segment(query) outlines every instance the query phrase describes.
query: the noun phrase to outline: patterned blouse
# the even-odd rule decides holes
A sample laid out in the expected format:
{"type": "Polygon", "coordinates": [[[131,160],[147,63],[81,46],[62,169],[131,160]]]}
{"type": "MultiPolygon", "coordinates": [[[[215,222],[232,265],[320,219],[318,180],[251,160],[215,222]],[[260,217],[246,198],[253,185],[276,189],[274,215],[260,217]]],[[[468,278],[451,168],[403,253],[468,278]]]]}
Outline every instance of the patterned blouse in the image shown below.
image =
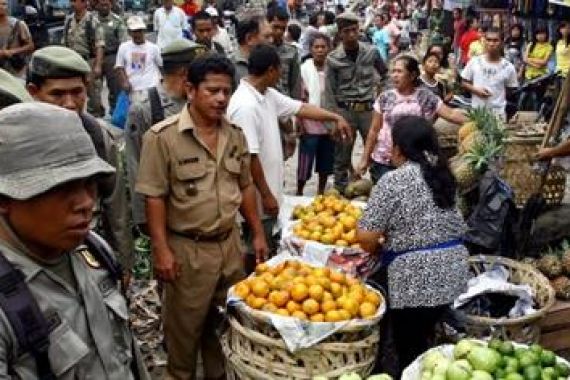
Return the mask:
{"type": "Polygon", "coordinates": [[[458,239],[463,235],[465,228],[463,220],[456,208],[446,209],[439,208],[435,203],[430,189],[424,179],[419,165],[415,163],[407,163],[387,174],[375,185],[363,216],[359,223],[359,229],[382,232],[387,238],[383,250],[401,253],[388,265],[388,290],[391,307],[396,309],[411,307],[429,307],[449,304],[466,289],[466,283],[469,277],[468,253],[464,246],[459,244],[444,248],[429,248],[458,239]]]}
{"type": "Polygon", "coordinates": [[[381,164],[389,165],[391,156],[392,142],[391,134],[394,123],[400,118],[406,116],[418,116],[430,119],[433,119],[439,108],[443,103],[441,99],[424,87],[418,87],[412,94],[404,96],[394,89],[383,92],[377,99],[374,105],[374,111],[378,113],[382,114],[383,120],[382,128],[378,134],[376,146],[372,154],[372,159],[381,164]]]}

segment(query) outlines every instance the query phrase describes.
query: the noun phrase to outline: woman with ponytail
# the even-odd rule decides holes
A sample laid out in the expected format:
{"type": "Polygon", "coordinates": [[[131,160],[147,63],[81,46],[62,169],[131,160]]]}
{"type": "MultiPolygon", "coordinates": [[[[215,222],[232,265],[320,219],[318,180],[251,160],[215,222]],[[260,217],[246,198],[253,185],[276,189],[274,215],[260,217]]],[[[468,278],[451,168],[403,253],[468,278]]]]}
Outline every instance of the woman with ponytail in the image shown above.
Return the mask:
{"type": "Polygon", "coordinates": [[[388,173],[375,185],[363,216],[358,225],[357,237],[362,247],[369,252],[379,255],[380,270],[372,276],[386,291],[389,309],[385,328],[395,352],[384,363],[383,371],[387,371],[397,379],[402,370],[431,345],[436,323],[448,307],[466,288],[466,283],[469,277],[468,253],[461,240],[465,227],[463,220],[455,205],[456,183],[438,143],[436,131],[426,119],[418,116],[406,116],[397,120],[392,129],[392,162],[396,169],[388,173]]]}

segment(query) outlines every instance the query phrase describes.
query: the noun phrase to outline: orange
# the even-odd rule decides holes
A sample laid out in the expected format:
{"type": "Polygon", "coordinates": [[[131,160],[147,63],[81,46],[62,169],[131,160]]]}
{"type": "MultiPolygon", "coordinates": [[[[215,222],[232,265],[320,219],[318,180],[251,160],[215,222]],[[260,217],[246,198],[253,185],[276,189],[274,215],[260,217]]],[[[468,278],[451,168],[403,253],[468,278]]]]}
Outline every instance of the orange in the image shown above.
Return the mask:
{"type": "Polygon", "coordinates": [[[357,304],[361,304],[364,300],[364,293],[359,291],[349,291],[347,298],[350,299],[354,300],[357,304]]]}
{"type": "Polygon", "coordinates": [[[265,263],[261,263],[257,265],[255,269],[256,274],[260,275],[261,274],[265,272],[269,269],[268,265],[265,263]]]}
{"type": "Polygon", "coordinates": [[[321,285],[324,289],[329,290],[331,289],[331,281],[326,277],[318,277],[317,280],[319,285],[321,285]]]}
{"type": "Polygon", "coordinates": [[[347,216],[343,218],[340,221],[343,225],[346,231],[354,230],[356,228],[357,220],[352,216],[347,216]]]}
{"type": "Polygon", "coordinates": [[[310,316],[310,320],[313,322],[323,322],[325,321],[325,317],[324,314],[320,313],[318,313],[310,316]]]}
{"type": "Polygon", "coordinates": [[[275,276],[272,273],[268,272],[264,272],[258,277],[261,279],[262,279],[269,284],[271,283],[275,276]]]}
{"type": "Polygon", "coordinates": [[[265,281],[261,280],[255,280],[252,285],[252,292],[255,296],[265,298],[269,293],[269,287],[267,283],[265,281]]]}
{"type": "Polygon", "coordinates": [[[278,307],[284,307],[287,303],[289,300],[289,296],[288,292],[284,291],[272,291],[269,295],[268,301],[272,303],[278,307]]]}
{"type": "Polygon", "coordinates": [[[327,313],[327,312],[332,310],[336,310],[337,306],[337,304],[335,301],[329,300],[331,301],[324,301],[321,305],[321,311],[322,309],[323,313],[327,313]]]}
{"type": "Polygon", "coordinates": [[[291,268],[285,268],[281,273],[281,274],[284,278],[291,279],[295,278],[297,276],[297,272],[295,269],[291,268]]]}
{"type": "Polygon", "coordinates": [[[338,284],[340,283],[332,282],[331,285],[331,292],[332,296],[336,298],[340,297],[343,293],[342,285],[338,284]]]}
{"type": "Polygon", "coordinates": [[[326,291],[324,291],[322,301],[334,301],[334,297],[333,296],[330,292],[326,291]]]}
{"type": "Polygon", "coordinates": [[[303,283],[296,283],[298,284],[294,284],[291,290],[291,297],[294,301],[301,302],[307,298],[309,294],[309,290],[307,286],[303,283]]]}
{"type": "Polygon", "coordinates": [[[299,261],[293,260],[289,260],[285,262],[286,267],[292,268],[296,270],[297,270],[300,268],[301,264],[299,261]]]}
{"type": "Polygon", "coordinates": [[[282,290],[285,284],[285,280],[283,277],[279,276],[277,276],[269,283],[271,290],[282,290]]]}
{"type": "Polygon", "coordinates": [[[248,284],[244,281],[242,281],[235,285],[234,292],[238,297],[245,300],[250,293],[250,288],[248,284]]]}
{"type": "Polygon", "coordinates": [[[344,309],[339,309],[341,310],[338,310],[341,320],[348,320],[352,319],[352,317],[350,313],[344,309]]]}
{"type": "Polygon", "coordinates": [[[278,309],[275,313],[275,314],[283,316],[290,316],[289,312],[285,309],[282,308],[278,309]]]}
{"type": "Polygon", "coordinates": [[[345,275],[337,271],[332,270],[329,276],[329,277],[332,282],[335,282],[342,285],[345,283],[345,275]]]}
{"type": "Polygon", "coordinates": [[[346,285],[351,286],[360,284],[360,281],[354,277],[352,276],[346,276],[346,285]]]}
{"type": "Polygon", "coordinates": [[[276,312],[278,309],[278,307],[271,303],[265,303],[267,304],[263,305],[262,310],[265,311],[273,313],[277,313],[276,312]]]}
{"type": "Polygon", "coordinates": [[[313,284],[314,285],[318,284],[318,279],[314,275],[310,274],[305,277],[305,284],[309,286],[310,288],[313,284]]]}
{"type": "Polygon", "coordinates": [[[336,246],[344,247],[348,247],[349,243],[345,240],[339,239],[341,240],[337,240],[335,243],[336,246]]]}
{"type": "Polygon", "coordinates": [[[257,309],[258,310],[262,308],[267,302],[268,301],[264,298],[256,297],[253,301],[251,305],[250,305],[253,309],[257,309]]]}
{"type": "Polygon", "coordinates": [[[341,321],[341,317],[340,313],[336,310],[330,310],[332,311],[328,311],[325,315],[325,321],[328,322],[336,322],[341,321]]]}
{"type": "Polygon", "coordinates": [[[358,314],[359,310],[359,303],[355,300],[351,298],[347,298],[342,305],[342,308],[348,312],[349,312],[352,317],[354,317],[358,314]]]}
{"type": "Polygon", "coordinates": [[[250,295],[249,294],[245,300],[245,301],[248,306],[253,308],[253,304],[254,304],[256,298],[255,295],[251,294],[250,295]]]}
{"type": "Polygon", "coordinates": [[[305,266],[303,266],[298,270],[298,274],[302,276],[309,276],[312,272],[312,271],[309,267],[305,266]]]}
{"type": "Polygon", "coordinates": [[[364,301],[372,304],[377,307],[380,306],[380,305],[382,301],[380,295],[379,295],[373,291],[370,290],[366,292],[366,293],[364,301]]]}
{"type": "Polygon", "coordinates": [[[303,320],[308,320],[308,318],[306,314],[304,312],[300,311],[296,311],[292,313],[291,312],[291,317],[294,317],[303,320]]]}
{"type": "Polygon", "coordinates": [[[369,302],[364,302],[360,305],[359,310],[359,315],[364,319],[373,317],[376,313],[377,309],[375,305],[369,302]]]}
{"type": "Polygon", "coordinates": [[[329,268],[317,268],[313,270],[313,275],[317,277],[328,277],[330,270],[329,268]]]}
{"type": "Polygon", "coordinates": [[[303,311],[305,313],[308,315],[312,315],[318,312],[320,307],[319,308],[319,303],[313,299],[308,299],[304,301],[302,305],[303,311]]]}
{"type": "Polygon", "coordinates": [[[305,283],[305,277],[300,276],[296,276],[298,277],[293,278],[292,282],[295,284],[300,283],[306,284],[305,283]]]}
{"type": "Polygon", "coordinates": [[[319,302],[323,299],[324,291],[323,287],[322,286],[317,284],[318,285],[313,285],[309,287],[309,296],[313,299],[319,302]]]}
{"type": "Polygon", "coordinates": [[[291,314],[296,311],[300,311],[302,310],[302,306],[298,303],[294,301],[291,300],[287,302],[286,307],[286,308],[290,314],[291,314]]]}

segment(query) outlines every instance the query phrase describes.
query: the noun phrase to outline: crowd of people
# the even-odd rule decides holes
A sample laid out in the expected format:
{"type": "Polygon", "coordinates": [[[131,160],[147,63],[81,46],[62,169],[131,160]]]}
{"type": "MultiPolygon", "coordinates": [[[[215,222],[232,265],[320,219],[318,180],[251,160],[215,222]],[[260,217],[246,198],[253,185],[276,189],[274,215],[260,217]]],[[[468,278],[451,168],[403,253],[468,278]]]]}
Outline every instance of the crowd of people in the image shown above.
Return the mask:
{"type": "MultiPolygon", "coordinates": [[[[385,340],[393,346],[382,350],[377,366],[397,376],[412,359],[428,347],[435,322],[464,287],[467,276],[467,252],[459,240],[464,225],[455,205],[456,185],[432,124],[438,117],[459,125],[468,119],[463,111],[449,107],[450,98],[463,91],[470,95],[473,107],[487,107],[505,119],[508,94],[522,83],[554,71],[564,77],[570,67],[570,24],[561,21],[554,37],[539,23],[531,32],[514,23],[507,31],[499,18],[486,25],[472,9],[454,9],[451,28],[445,28],[440,1],[429,7],[416,1],[377,1],[364,7],[358,3],[332,6],[315,2],[254,1],[232,7],[232,30],[225,28],[220,16],[229,9],[215,1],[199,5],[189,0],[179,7],[165,0],[152,17],[156,40],[150,38],[144,17],[136,15],[125,18],[115,13],[111,0],[72,0],[72,12],[64,23],[62,44],[34,50],[34,42],[24,22],[8,15],[6,0],[0,0],[0,275],[7,276],[0,283],[0,324],[0,376],[16,375],[23,379],[46,378],[142,378],[147,376],[128,325],[128,312],[119,288],[128,287],[133,263],[133,237],[150,235],[155,276],[163,283],[163,323],[168,360],[165,377],[175,379],[194,379],[200,352],[205,379],[225,379],[222,351],[215,333],[228,288],[280,249],[278,216],[284,199],[285,163],[297,150],[296,195],[302,195],[314,171],[318,176],[316,192],[322,195],[330,181],[341,193],[351,179],[369,175],[375,186],[356,235],[364,250],[379,254],[382,270],[374,276],[384,286],[389,304],[385,340]],[[122,131],[107,123],[121,96],[129,98],[122,131]],[[362,158],[353,166],[354,147],[358,134],[364,145],[362,158]],[[33,310],[28,320],[13,309],[33,310]],[[105,84],[109,99],[100,98],[105,84]]],[[[536,108],[546,89],[536,87],[529,105],[536,108]]],[[[543,156],[565,154],[569,148],[542,151],[543,156]]]]}

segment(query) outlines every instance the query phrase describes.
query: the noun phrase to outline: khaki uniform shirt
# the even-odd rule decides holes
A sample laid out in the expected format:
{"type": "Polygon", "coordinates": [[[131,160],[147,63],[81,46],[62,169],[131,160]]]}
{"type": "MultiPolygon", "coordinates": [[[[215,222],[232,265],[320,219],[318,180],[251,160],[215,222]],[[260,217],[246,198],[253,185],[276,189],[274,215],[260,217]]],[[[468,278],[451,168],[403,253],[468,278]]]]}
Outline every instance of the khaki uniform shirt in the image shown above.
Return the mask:
{"type": "MultiPolygon", "coordinates": [[[[131,210],[134,223],[138,225],[146,223],[144,199],[141,195],[135,192],[136,179],[138,170],[143,137],[144,133],[148,131],[152,125],[152,110],[151,103],[148,97],[142,101],[134,103],[130,105],[125,128],[125,142],[126,164],[128,179],[129,190],[131,195],[131,210]]],[[[169,96],[160,84],[157,89],[165,119],[182,112],[187,99],[175,99],[169,96]]]]}
{"type": "Polygon", "coordinates": [[[80,21],[77,21],[73,12],[65,21],[64,28],[69,25],[67,29],[63,33],[63,45],[75,51],[88,61],[94,54],[97,47],[105,47],[105,38],[103,28],[102,28],[96,15],[88,11],[80,21]],[[94,46],[89,46],[89,36],[87,30],[91,26],[93,35],[92,37],[94,46]]]}
{"type": "Polygon", "coordinates": [[[383,75],[388,71],[376,48],[368,44],[359,42],[359,48],[356,61],[353,61],[346,53],[342,44],[328,55],[326,64],[325,99],[326,108],[333,111],[338,110],[338,102],[373,102],[375,95],[376,83],[378,79],[376,74],[383,75]]]}
{"type": "Polygon", "coordinates": [[[107,16],[98,15],[98,19],[104,34],[105,44],[105,54],[116,54],[121,43],[126,41],[128,38],[127,28],[125,23],[121,17],[114,13],[110,12],[107,16]]]}
{"type": "Polygon", "coordinates": [[[246,141],[241,129],[223,120],[219,131],[217,152],[211,152],[196,134],[195,125],[186,106],[181,113],[155,125],[144,135],[136,191],[150,197],[165,197],[167,208],[167,229],[178,233],[207,236],[213,236],[231,230],[236,222],[236,216],[242,200],[242,190],[251,184],[250,158],[246,141]]]}
{"type": "MultiPolygon", "coordinates": [[[[52,370],[57,379],[65,380],[88,379],[108,379],[125,380],[134,379],[130,366],[133,359],[133,338],[128,326],[128,311],[125,300],[105,269],[89,255],[83,254],[81,248],[69,253],[71,269],[76,280],[76,287],[71,285],[49,269],[35,262],[23,251],[19,250],[0,239],[0,250],[11,263],[24,274],[26,282],[40,309],[48,321],[50,346],[48,353],[52,370]]],[[[16,378],[24,380],[37,379],[35,360],[29,353],[20,353],[17,339],[11,325],[4,313],[0,310],[0,378],[16,378]]],[[[143,379],[147,378],[143,372],[143,379]]]]}
{"type": "Polygon", "coordinates": [[[301,99],[301,80],[299,60],[298,52],[297,48],[290,44],[286,43],[276,46],[277,53],[279,54],[281,63],[281,77],[276,89],[285,95],[297,99],[301,99]]]}

